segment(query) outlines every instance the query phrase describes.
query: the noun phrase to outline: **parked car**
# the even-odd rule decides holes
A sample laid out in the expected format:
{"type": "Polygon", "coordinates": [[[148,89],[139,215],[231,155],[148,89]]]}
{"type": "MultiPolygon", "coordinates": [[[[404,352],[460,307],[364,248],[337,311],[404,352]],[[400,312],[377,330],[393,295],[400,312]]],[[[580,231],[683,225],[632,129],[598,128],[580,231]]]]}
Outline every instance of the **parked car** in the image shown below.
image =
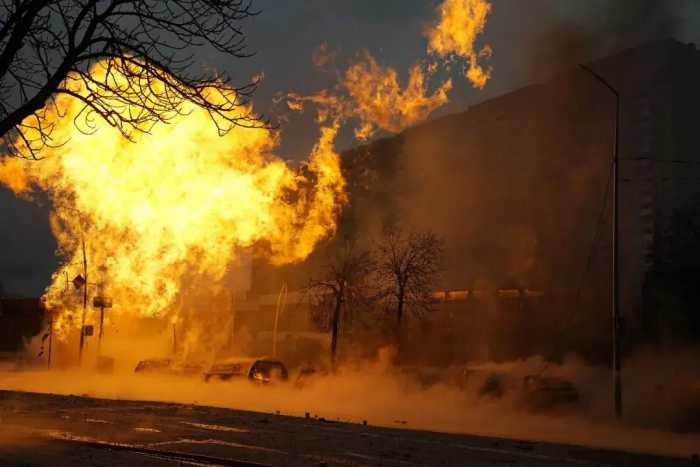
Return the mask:
{"type": "Polygon", "coordinates": [[[525,404],[537,409],[548,408],[564,405],[572,405],[578,403],[580,399],[579,392],[573,383],[567,380],[551,377],[546,377],[539,375],[529,375],[524,378],[522,394],[525,404]]]}
{"type": "Polygon", "coordinates": [[[486,397],[499,399],[507,393],[517,389],[517,381],[514,376],[506,372],[496,371],[492,369],[475,366],[476,367],[465,367],[462,371],[460,377],[456,384],[463,390],[475,392],[480,397],[486,397]]]}
{"type": "Polygon", "coordinates": [[[179,361],[168,358],[155,358],[153,359],[147,359],[139,361],[134,370],[135,373],[154,373],[184,376],[193,376],[202,374],[204,368],[203,364],[196,362],[187,362],[179,361]]]}
{"type": "Polygon", "coordinates": [[[555,377],[545,376],[541,374],[531,374],[523,376],[513,372],[497,371],[476,367],[464,369],[461,388],[474,391],[481,397],[487,397],[499,399],[505,396],[513,397],[525,408],[540,410],[566,406],[573,406],[579,403],[581,399],[579,391],[571,381],[555,377]]]}
{"type": "Polygon", "coordinates": [[[272,358],[233,358],[218,362],[212,365],[210,369],[203,373],[204,381],[207,382],[214,378],[222,380],[228,380],[234,378],[245,378],[253,382],[261,384],[267,384],[280,382],[288,380],[288,371],[285,365],[279,360],[272,358]]]}
{"type": "Polygon", "coordinates": [[[163,372],[168,370],[172,364],[172,360],[168,358],[160,358],[156,359],[148,359],[139,361],[136,366],[134,370],[135,373],[142,373],[163,372]]]}

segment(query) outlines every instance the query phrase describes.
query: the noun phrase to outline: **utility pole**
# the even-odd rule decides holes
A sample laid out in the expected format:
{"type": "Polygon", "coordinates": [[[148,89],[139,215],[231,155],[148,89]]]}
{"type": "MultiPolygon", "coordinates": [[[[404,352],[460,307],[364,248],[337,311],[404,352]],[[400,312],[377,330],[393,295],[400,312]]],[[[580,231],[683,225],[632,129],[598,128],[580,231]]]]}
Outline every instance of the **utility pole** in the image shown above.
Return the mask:
{"type": "Polygon", "coordinates": [[[51,368],[52,349],[53,329],[53,313],[50,313],[49,334],[48,352],[47,365],[47,369],[51,368]]]}
{"type": "Polygon", "coordinates": [[[105,303],[101,301],[100,306],[100,324],[98,338],[98,347],[97,354],[98,352],[98,357],[101,356],[101,343],[103,334],[104,318],[105,303]]]}
{"type": "Polygon", "coordinates": [[[100,309],[100,314],[99,331],[98,335],[97,352],[98,358],[101,357],[101,342],[103,337],[104,327],[104,318],[105,308],[112,308],[112,300],[106,296],[102,293],[93,297],[93,306],[100,309]]]}
{"type": "Polygon", "coordinates": [[[272,356],[275,357],[277,356],[277,336],[279,315],[282,313],[286,305],[287,297],[287,285],[285,281],[280,291],[278,296],[276,309],[274,323],[273,334],[272,338],[273,342],[272,351],[272,356]]]}
{"type": "Polygon", "coordinates": [[[614,95],[616,102],[616,107],[612,164],[613,176],[612,239],[613,246],[612,271],[612,319],[613,323],[612,335],[613,339],[612,352],[613,384],[613,394],[615,415],[618,419],[622,418],[622,389],[621,374],[622,322],[620,310],[619,265],[619,150],[620,116],[621,105],[619,92],[606,80],[599,74],[586,65],[581,64],[580,68],[587,72],[602,84],[614,95]]]}
{"type": "Polygon", "coordinates": [[[229,340],[229,350],[234,348],[235,343],[236,307],[237,306],[235,293],[231,292],[230,297],[231,318],[231,322],[229,340]]]}
{"type": "Polygon", "coordinates": [[[83,236],[82,243],[83,267],[84,280],[83,289],[83,304],[81,324],[80,332],[79,349],[79,363],[82,364],[82,358],[84,343],[84,329],[86,316],[87,304],[87,299],[88,291],[87,293],[88,283],[87,264],[85,244],[84,238],[83,236]]]}

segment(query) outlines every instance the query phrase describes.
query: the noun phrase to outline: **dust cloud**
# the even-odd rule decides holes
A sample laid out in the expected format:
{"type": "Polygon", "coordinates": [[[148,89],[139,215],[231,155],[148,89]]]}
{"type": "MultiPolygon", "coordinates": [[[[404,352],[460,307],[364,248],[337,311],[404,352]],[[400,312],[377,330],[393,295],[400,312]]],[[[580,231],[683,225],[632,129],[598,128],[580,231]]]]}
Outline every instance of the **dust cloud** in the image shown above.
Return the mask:
{"type": "Polygon", "coordinates": [[[365,420],[371,425],[480,435],[571,444],[685,457],[697,451],[700,435],[684,431],[684,424],[699,407],[692,405],[692,381],[700,381],[696,352],[675,353],[671,358],[641,353],[625,361],[625,421],[622,425],[612,418],[609,372],[607,368],[589,365],[571,355],[560,364],[547,363],[540,357],[501,363],[486,362],[445,368],[398,366],[393,364],[397,353],[391,348],[382,348],[373,360],[348,360],[335,372],[323,372],[301,381],[295,368],[291,370],[289,382],[261,386],[243,379],[205,382],[201,375],[181,376],[135,373],[133,369],[139,359],[165,344],[151,343],[151,348],[130,339],[119,344],[111,343],[108,352],[121,351],[119,362],[112,372],[100,373],[90,369],[92,362],[86,359],[83,370],[73,367],[0,372],[0,386],[4,389],[114,399],[165,401],[300,416],[322,417],[328,420],[361,423],[365,420]],[[524,377],[533,374],[573,382],[581,398],[574,404],[533,404],[520,390],[524,377]],[[128,353],[129,346],[140,351],[128,353]]]}

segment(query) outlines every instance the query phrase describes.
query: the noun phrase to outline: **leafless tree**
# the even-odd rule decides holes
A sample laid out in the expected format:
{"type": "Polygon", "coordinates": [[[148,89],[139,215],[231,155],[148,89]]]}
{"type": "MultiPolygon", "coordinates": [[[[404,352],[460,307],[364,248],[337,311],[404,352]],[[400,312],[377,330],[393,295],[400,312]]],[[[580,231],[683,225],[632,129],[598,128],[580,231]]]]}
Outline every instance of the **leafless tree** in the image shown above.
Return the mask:
{"type": "Polygon", "coordinates": [[[59,95],[66,94],[80,100],[85,106],[79,117],[84,131],[94,130],[96,118],[101,118],[129,137],[136,132],[147,132],[155,122],[167,121],[182,112],[182,102],[189,101],[207,110],[222,134],[236,125],[257,126],[265,124],[260,118],[245,111],[242,106],[256,87],[257,80],[235,88],[227,76],[203,68],[193,57],[209,52],[232,58],[246,57],[245,36],[241,28],[243,20],[256,14],[249,0],[0,0],[0,138],[11,154],[34,158],[42,147],[62,143],[51,139],[52,125],[42,110],[59,95]],[[102,63],[104,73],[91,74],[90,69],[97,63],[102,63]],[[127,82],[116,79],[120,75],[127,77],[127,82]]]}
{"type": "Polygon", "coordinates": [[[329,316],[331,335],[331,363],[335,365],[340,327],[343,315],[354,307],[364,307],[370,302],[372,297],[369,279],[374,267],[374,263],[370,253],[365,250],[357,250],[351,242],[346,242],[343,247],[337,250],[334,257],[326,264],[320,279],[311,279],[308,288],[312,300],[321,310],[329,316]]]}
{"type": "Polygon", "coordinates": [[[407,233],[398,228],[386,232],[378,245],[377,264],[378,283],[382,290],[382,297],[388,301],[390,308],[395,311],[397,320],[397,329],[400,328],[405,312],[410,310],[418,312],[431,310],[434,303],[433,292],[436,278],[443,268],[443,243],[434,233],[407,233]]]}

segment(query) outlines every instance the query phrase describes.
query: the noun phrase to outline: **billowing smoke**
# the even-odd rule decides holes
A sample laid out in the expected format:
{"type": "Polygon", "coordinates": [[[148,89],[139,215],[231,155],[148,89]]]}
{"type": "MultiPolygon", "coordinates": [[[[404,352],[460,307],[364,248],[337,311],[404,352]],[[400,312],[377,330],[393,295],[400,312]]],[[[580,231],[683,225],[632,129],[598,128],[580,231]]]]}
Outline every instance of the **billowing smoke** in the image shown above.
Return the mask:
{"type": "MultiPolygon", "coordinates": [[[[590,446],[611,449],[649,452],[674,456],[688,456],[696,452],[699,439],[697,434],[684,432],[692,418],[689,387],[668,384],[668,377],[698,357],[691,354],[679,355],[679,364],[670,368],[663,360],[644,357],[634,362],[626,373],[626,426],[611,421],[608,372],[607,368],[588,365],[573,356],[561,364],[549,365],[548,378],[561,378],[574,382],[579,391],[580,404],[567,406],[533,406],[519,389],[524,376],[541,372],[546,363],[538,357],[501,363],[471,366],[467,377],[463,368],[423,368],[421,373],[392,367],[392,351],[384,348],[375,360],[351,362],[334,374],[315,376],[297,385],[293,379],[288,383],[261,387],[245,380],[213,381],[206,383],[199,378],[150,374],[134,374],[130,365],[135,364],[133,348],[124,341],[124,350],[128,356],[112,376],[75,370],[55,370],[48,379],[42,372],[22,372],[0,373],[0,385],[6,389],[64,394],[78,394],[102,398],[172,401],[181,403],[236,408],[303,417],[305,413],[319,417],[358,424],[365,420],[370,425],[441,431],[590,446]],[[650,400],[665,401],[651,406],[650,400]]],[[[699,376],[696,370],[687,374],[683,381],[699,376]]]]}
{"type": "Polygon", "coordinates": [[[657,0],[632,0],[612,1],[604,0],[561,2],[554,0],[540,0],[524,3],[518,3],[495,0],[493,4],[493,11],[488,34],[489,40],[499,52],[493,59],[494,67],[505,71],[494,77],[493,87],[499,94],[533,82],[547,80],[571,67],[655,40],[672,37],[687,42],[698,41],[696,24],[700,18],[700,12],[692,0],[669,1],[657,0]]]}

